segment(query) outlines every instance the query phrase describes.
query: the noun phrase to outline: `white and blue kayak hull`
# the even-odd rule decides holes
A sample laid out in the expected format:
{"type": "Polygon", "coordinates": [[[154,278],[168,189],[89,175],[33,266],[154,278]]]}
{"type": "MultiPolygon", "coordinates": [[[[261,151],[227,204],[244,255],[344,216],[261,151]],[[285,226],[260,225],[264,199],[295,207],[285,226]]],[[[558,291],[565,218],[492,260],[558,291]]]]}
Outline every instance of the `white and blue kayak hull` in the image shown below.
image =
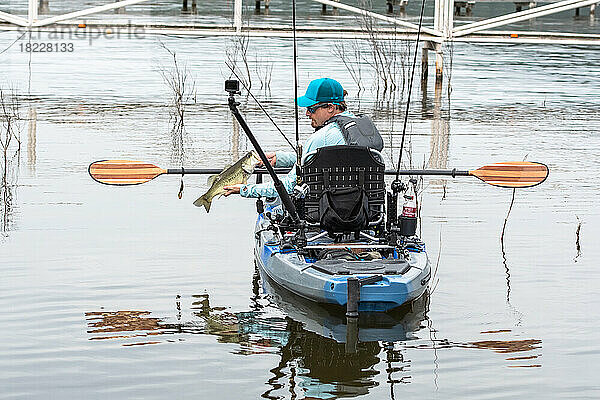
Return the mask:
{"type": "Polygon", "coordinates": [[[316,260],[307,259],[292,249],[288,250],[282,249],[272,231],[264,230],[266,223],[260,214],[257,223],[256,230],[255,255],[258,267],[262,273],[266,274],[276,283],[298,295],[319,303],[332,304],[345,307],[347,302],[347,281],[349,277],[365,278],[380,274],[381,280],[375,283],[363,285],[360,290],[359,312],[385,312],[409,303],[418,298],[425,292],[431,275],[430,265],[427,254],[424,249],[409,249],[409,257],[407,263],[402,260],[382,260],[358,261],[332,260],[327,262],[328,269],[321,268],[316,260]],[[332,273],[336,268],[338,264],[342,273],[332,273]],[[344,266],[352,266],[350,274],[344,266]],[[393,266],[402,265],[401,271],[393,266]]]}

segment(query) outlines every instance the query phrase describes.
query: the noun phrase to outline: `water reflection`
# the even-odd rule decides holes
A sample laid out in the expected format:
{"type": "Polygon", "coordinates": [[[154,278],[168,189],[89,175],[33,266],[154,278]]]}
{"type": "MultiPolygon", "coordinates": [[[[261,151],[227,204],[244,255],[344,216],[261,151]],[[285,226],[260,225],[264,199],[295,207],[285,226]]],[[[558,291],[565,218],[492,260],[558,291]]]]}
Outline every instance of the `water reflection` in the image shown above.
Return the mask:
{"type": "Polygon", "coordinates": [[[191,139],[187,133],[185,121],[187,106],[196,103],[195,87],[196,83],[192,74],[185,61],[183,62],[179,59],[176,52],[172,50],[164,43],[159,40],[160,47],[168,53],[171,59],[171,66],[160,66],[159,71],[165,84],[168,88],[170,97],[169,110],[171,128],[170,132],[171,140],[171,159],[183,166],[187,156],[187,151],[191,146],[191,139]]]}
{"type": "MultiPolygon", "coordinates": [[[[437,339],[433,323],[427,316],[429,301],[428,292],[410,306],[385,314],[364,314],[359,318],[355,342],[349,352],[349,327],[343,313],[334,308],[324,307],[299,297],[278,286],[255,270],[250,311],[230,313],[226,307],[213,306],[207,293],[192,296],[190,311],[193,318],[189,321],[182,320],[181,296],[176,295],[176,322],[168,322],[174,318],[158,318],[149,311],[97,311],[85,313],[91,341],[117,339],[126,347],[184,341],[184,334],[214,335],[219,343],[237,344],[233,354],[244,355],[271,353],[280,355],[279,362],[269,371],[273,374],[266,382],[268,388],[261,396],[268,399],[295,398],[299,392],[306,398],[318,399],[362,396],[383,382],[376,377],[381,373],[376,366],[383,363],[392,398],[396,385],[411,384],[411,362],[405,353],[409,350],[434,350],[437,374],[438,354],[440,350],[454,348],[491,350],[496,353],[508,355],[509,367],[542,367],[538,360],[542,341],[534,338],[503,340],[499,338],[469,341],[451,341],[447,339],[437,339]],[[418,333],[427,327],[430,333],[426,339],[418,333]]],[[[507,335],[513,332],[509,329],[482,331],[481,335],[507,335]]]]}
{"type": "MultiPolygon", "coordinates": [[[[541,357],[540,351],[542,342],[540,339],[529,338],[527,339],[493,340],[482,340],[462,342],[456,342],[445,339],[432,339],[430,343],[425,343],[414,346],[406,345],[407,348],[430,349],[436,350],[456,348],[475,349],[486,349],[501,354],[507,354],[529,352],[537,353],[520,356],[507,357],[506,360],[511,361],[532,360],[541,357]]],[[[508,367],[514,368],[517,367],[541,367],[541,364],[520,363],[516,364],[511,363],[508,367]]],[[[499,334],[512,333],[511,329],[500,329],[500,330],[481,332],[481,334],[499,334]]]]}
{"type": "MultiPolygon", "coordinates": [[[[431,124],[430,157],[428,163],[428,167],[434,169],[447,169],[450,128],[450,123],[449,118],[442,115],[442,83],[440,82],[435,85],[433,109],[433,116],[431,124]]],[[[447,180],[440,180],[440,182],[444,182],[447,180]]]]}
{"type": "Polygon", "coordinates": [[[20,99],[14,91],[0,89],[0,151],[2,159],[0,169],[0,214],[1,219],[0,226],[0,232],[2,236],[6,236],[8,231],[11,230],[14,222],[14,200],[17,184],[21,153],[21,142],[22,120],[20,109],[20,99]]]}
{"type": "Polygon", "coordinates": [[[385,314],[362,314],[358,321],[357,332],[351,334],[352,325],[347,324],[343,311],[319,305],[297,296],[278,286],[267,278],[262,278],[263,289],[278,308],[286,314],[287,341],[280,351],[281,359],[277,367],[272,370],[274,376],[267,382],[273,387],[263,394],[263,398],[280,398],[286,391],[294,394],[298,388],[309,398],[322,398],[355,397],[366,394],[379,384],[374,377],[380,373],[374,367],[382,361],[386,363],[387,380],[393,393],[393,385],[410,383],[408,372],[409,361],[405,359],[402,347],[395,348],[393,343],[416,339],[415,333],[423,328],[428,302],[427,294],[410,306],[385,314]],[[349,338],[357,338],[356,343],[349,343],[349,338]],[[290,377],[292,369],[295,375],[290,377]]]}
{"type": "Polygon", "coordinates": [[[35,106],[31,106],[28,111],[28,130],[27,153],[27,162],[30,169],[33,173],[35,170],[36,160],[37,158],[36,153],[37,131],[37,110],[35,106]]]}
{"type": "Polygon", "coordinates": [[[207,334],[216,336],[219,343],[235,343],[239,345],[233,352],[240,355],[275,353],[282,358],[270,372],[274,375],[266,382],[269,387],[263,394],[262,398],[280,398],[288,393],[303,393],[306,398],[354,397],[366,394],[379,384],[375,378],[380,372],[374,367],[382,361],[386,363],[387,381],[393,389],[393,385],[410,383],[408,372],[409,361],[405,359],[402,347],[395,348],[394,343],[415,339],[415,332],[422,330],[429,296],[424,296],[410,307],[388,314],[362,315],[358,322],[357,342],[353,344],[354,352],[348,352],[346,318],[336,309],[329,309],[295,296],[265,279],[261,280],[259,274],[254,273],[251,311],[231,313],[223,307],[212,306],[208,294],[193,295],[190,310],[194,318],[190,321],[181,321],[181,297],[176,297],[176,323],[169,322],[169,318],[154,317],[150,311],[95,311],[86,313],[89,340],[120,340],[122,346],[136,346],[177,341],[168,337],[175,334],[207,334]]]}

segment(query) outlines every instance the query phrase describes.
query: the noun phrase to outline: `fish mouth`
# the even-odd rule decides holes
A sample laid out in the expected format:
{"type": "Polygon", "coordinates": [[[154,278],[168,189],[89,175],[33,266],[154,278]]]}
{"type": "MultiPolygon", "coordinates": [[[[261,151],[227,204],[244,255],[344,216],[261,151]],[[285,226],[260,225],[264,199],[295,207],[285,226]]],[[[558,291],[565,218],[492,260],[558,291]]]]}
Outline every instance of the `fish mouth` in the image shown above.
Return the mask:
{"type": "Polygon", "coordinates": [[[252,174],[257,165],[261,162],[261,160],[258,155],[255,151],[251,151],[250,154],[249,165],[242,165],[242,170],[249,174],[252,174]]]}
{"type": "Polygon", "coordinates": [[[250,152],[252,156],[256,162],[260,162],[261,160],[261,159],[257,153],[255,152],[257,151],[252,151],[250,152]]]}

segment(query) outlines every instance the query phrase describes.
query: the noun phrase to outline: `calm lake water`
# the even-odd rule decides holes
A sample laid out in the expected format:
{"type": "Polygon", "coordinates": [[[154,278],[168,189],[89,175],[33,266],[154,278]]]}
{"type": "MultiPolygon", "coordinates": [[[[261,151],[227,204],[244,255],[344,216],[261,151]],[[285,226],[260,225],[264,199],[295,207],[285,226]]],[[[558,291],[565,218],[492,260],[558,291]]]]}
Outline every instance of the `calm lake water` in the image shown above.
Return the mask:
{"type": "MultiPolygon", "coordinates": [[[[135,187],[110,187],[93,182],[86,171],[90,162],[102,159],[140,159],[164,167],[222,167],[251,146],[234,132],[222,83],[230,75],[224,61],[234,42],[225,38],[185,38],[144,35],[138,39],[72,38],[74,52],[29,54],[20,51],[19,33],[0,32],[0,84],[21,94],[21,151],[8,153],[0,244],[0,399],[74,398],[322,399],[356,397],[379,399],[410,398],[599,398],[600,386],[595,368],[600,364],[600,269],[600,209],[598,205],[600,146],[600,54],[597,48],[568,46],[492,46],[461,44],[453,48],[453,72],[446,74],[442,91],[436,96],[432,79],[425,93],[416,82],[408,127],[413,166],[472,169],[495,162],[527,159],[546,163],[552,173],[541,186],[517,191],[502,242],[500,238],[513,193],[470,178],[424,180],[421,232],[437,274],[429,294],[410,309],[362,323],[357,354],[345,353],[345,320],[325,309],[272,289],[256,275],[253,259],[254,201],[234,197],[216,199],[209,214],[191,203],[207,189],[205,176],[186,176],[183,199],[177,197],[181,178],[168,175],[135,187]],[[173,144],[170,93],[159,71],[171,69],[173,62],[158,40],[174,51],[195,85],[186,110],[183,150],[173,144]],[[451,74],[452,94],[446,91],[451,74]]],[[[370,67],[363,65],[362,93],[335,53],[335,41],[302,39],[298,44],[300,92],[312,78],[334,76],[348,89],[350,108],[371,114],[385,137],[387,160],[397,159],[405,103],[376,99],[370,67]]],[[[253,91],[290,139],[294,133],[291,41],[282,39],[250,38],[248,53],[253,91]],[[270,86],[261,88],[260,74],[270,77],[270,86]]],[[[286,149],[286,142],[253,102],[241,96],[244,112],[252,129],[266,149],[286,149]]],[[[598,33],[598,26],[586,16],[574,19],[572,12],[532,22],[546,29],[598,33]]],[[[127,8],[135,18],[172,22],[180,18],[177,3],[160,2],[157,14],[150,14],[149,5],[127,8]]],[[[226,22],[231,1],[206,15],[186,18],[226,22]]],[[[316,24],[336,18],[317,14],[320,6],[312,4],[302,21],[316,24]]],[[[275,1],[268,19],[269,24],[290,21],[275,1]]],[[[0,11],[24,12],[27,3],[3,2],[0,11]]],[[[307,119],[299,120],[302,139],[312,133],[307,119]]],[[[475,11],[490,12],[491,6],[477,5],[475,11]]],[[[498,7],[511,12],[512,3],[498,7]]]]}

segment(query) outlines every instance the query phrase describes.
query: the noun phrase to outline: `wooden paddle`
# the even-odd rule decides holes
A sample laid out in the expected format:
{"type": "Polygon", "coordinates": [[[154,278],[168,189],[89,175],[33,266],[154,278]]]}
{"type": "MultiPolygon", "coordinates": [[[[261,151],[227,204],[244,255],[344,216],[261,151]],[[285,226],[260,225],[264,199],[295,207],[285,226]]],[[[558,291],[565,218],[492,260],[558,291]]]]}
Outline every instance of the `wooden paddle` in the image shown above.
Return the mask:
{"type": "MultiPolygon", "coordinates": [[[[454,169],[450,170],[401,170],[399,175],[442,175],[455,177],[456,176],[474,176],[486,183],[495,186],[511,188],[522,188],[535,186],[545,181],[549,173],[548,167],[544,164],[536,162],[502,162],[481,167],[475,170],[463,171],[454,169]]],[[[395,175],[396,171],[386,171],[386,174],[391,174],[395,175]]]]}
{"type": "MultiPolygon", "coordinates": [[[[484,166],[473,171],[449,170],[401,170],[399,175],[418,175],[461,176],[474,176],[491,185],[512,188],[521,188],[534,186],[540,184],[547,178],[549,171],[547,166],[541,163],[531,162],[505,162],[484,166]]],[[[155,165],[139,161],[117,160],[104,160],[91,163],[88,169],[90,176],[98,182],[110,185],[134,185],[144,183],[164,174],[182,175],[187,174],[219,174],[222,169],[185,169],[181,168],[171,169],[163,169],[155,165]]],[[[290,168],[279,168],[275,170],[279,175],[289,172],[290,168]]],[[[257,169],[254,173],[261,174],[266,174],[267,170],[257,169]]],[[[395,175],[397,171],[385,171],[386,175],[395,175]]]]}

